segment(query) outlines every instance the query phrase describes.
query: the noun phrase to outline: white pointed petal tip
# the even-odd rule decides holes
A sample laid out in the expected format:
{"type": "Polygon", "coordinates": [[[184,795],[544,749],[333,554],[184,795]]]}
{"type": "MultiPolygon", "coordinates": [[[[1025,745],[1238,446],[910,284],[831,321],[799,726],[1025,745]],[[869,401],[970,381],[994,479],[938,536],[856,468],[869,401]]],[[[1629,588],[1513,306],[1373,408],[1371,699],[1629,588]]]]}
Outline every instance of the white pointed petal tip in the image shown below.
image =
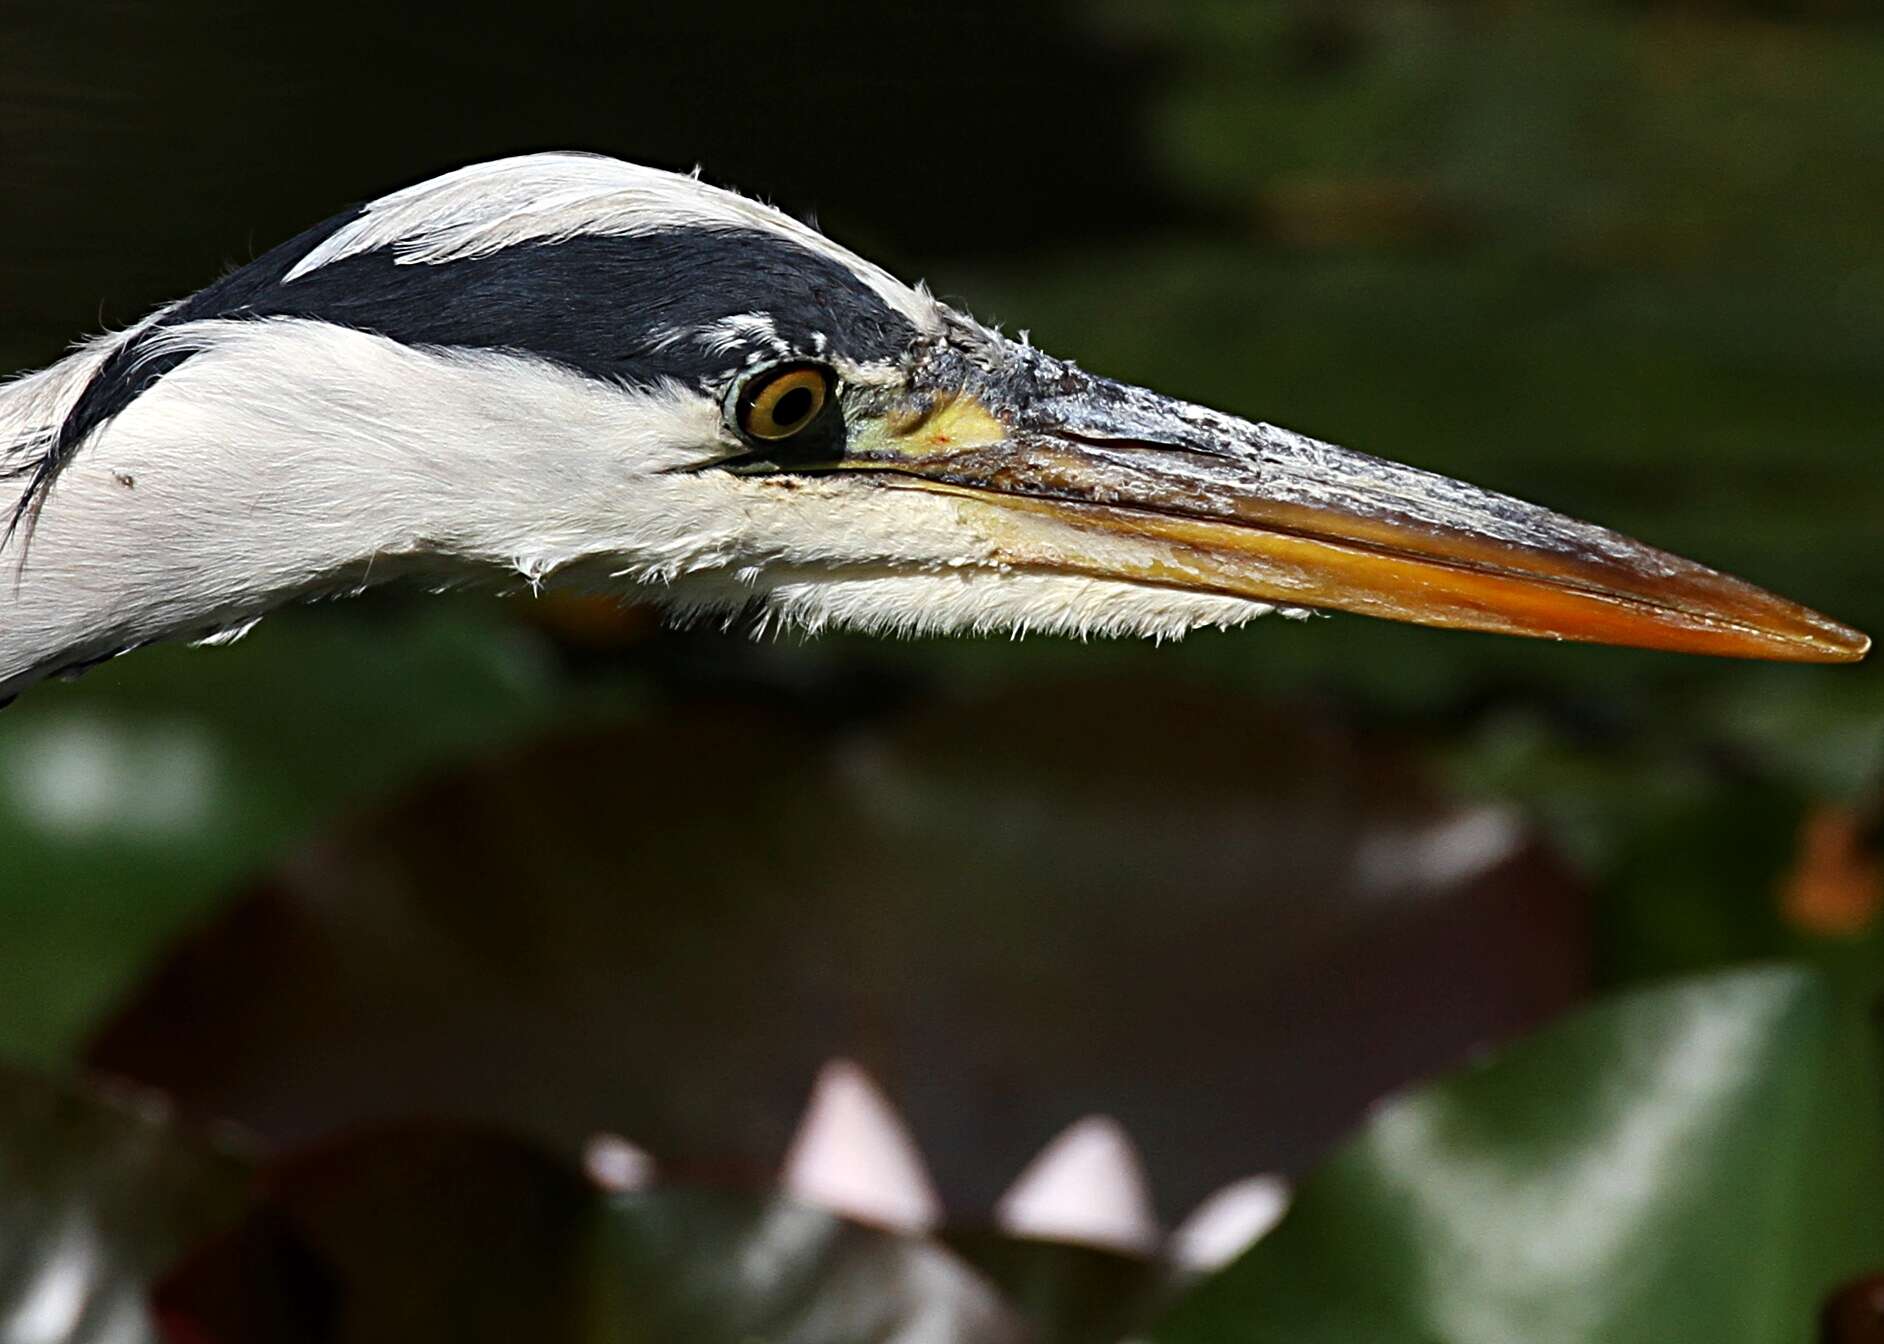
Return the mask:
{"type": "Polygon", "coordinates": [[[1289,1207],[1291,1192],[1288,1182],[1278,1175],[1258,1175],[1234,1182],[1204,1199],[1172,1235],[1167,1249],[1170,1260],[1181,1269],[1196,1273],[1210,1273],[1229,1264],[1270,1232],[1280,1222],[1289,1207]]]}
{"type": "Polygon", "coordinates": [[[584,1147],[583,1158],[584,1169],[591,1182],[599,1188],[612,1193],[628,1193],[648,1188],[655,1181],[656,1165],[652,1156],[641,1148],[618,1135],[599,1133],[592,1136],[584,1147]]]}
{"type": "Polygon", "coordinates": [[[809,1104],[785,1159],[779,1185],[788,1196],[852,1219],[911,1235],[930,1232],[941,1222],[941,1206],[914,1139],[880,1089],[863,1069],[849,1060],[832,1060],[819,1072],[809,1104]]]}
{"type": "Polygon", "coordinates": [[[995,1205],[995,1222],[1000,1231],[1012,1237],[1085,1245],[1129,1254],[1149,1256],[1158,1250],[1162,1237],[1138,1154],[1125,1129],[1111,1117],[1089,1116],[1068,1127],[1046,1146],[995,1205]]]}

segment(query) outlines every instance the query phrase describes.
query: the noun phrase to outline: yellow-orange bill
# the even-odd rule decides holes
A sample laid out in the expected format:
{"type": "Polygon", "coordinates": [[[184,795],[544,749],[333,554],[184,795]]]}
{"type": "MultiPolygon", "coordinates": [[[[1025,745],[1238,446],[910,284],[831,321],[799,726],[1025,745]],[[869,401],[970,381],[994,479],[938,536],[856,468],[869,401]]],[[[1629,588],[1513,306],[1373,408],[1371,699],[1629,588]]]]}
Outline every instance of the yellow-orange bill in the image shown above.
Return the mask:
{"type": "Polygon", "coordinates": [[[1430,626],[1744,658],[1833,663],[1861,660],[1870,648],[1869,637],[1784,598],[1669,555],[1651,572],[1623,562],[1577,563],[1519,546],[1493,548],[1475,539],[1412,533],[1398,547],[1385,540],[1362,542],[1340,534],[1341,518],[1316,531],[1310,518],[1297,521],[1302,530],[1280,530],[1116,508],[1071,506],[1009,497],[1001,506],[1049,511],[1068,524],[1165,542],[1172,550],[1164,561],[1136,567],[1111,561],[1083,562],[1061,542],[1043,563],[1073,571],[1216,591],[1295,606],[1347,611],[1430,626]]]}
{"type": "Polygon", "coordinates": [[[1426,625],[1736,657],[1813,662],[1856,662],[1870,649],[1867,636],[1793,602],[1603,528],[1451,479],[1100,379],[1039,355],[1050,375],[946,392],[858,440],[844,467],[881,473],[885,482],[955,494],[995,523],[1007,564],[1215,592],[1292,606],[1349,611],[1426,625]]]}

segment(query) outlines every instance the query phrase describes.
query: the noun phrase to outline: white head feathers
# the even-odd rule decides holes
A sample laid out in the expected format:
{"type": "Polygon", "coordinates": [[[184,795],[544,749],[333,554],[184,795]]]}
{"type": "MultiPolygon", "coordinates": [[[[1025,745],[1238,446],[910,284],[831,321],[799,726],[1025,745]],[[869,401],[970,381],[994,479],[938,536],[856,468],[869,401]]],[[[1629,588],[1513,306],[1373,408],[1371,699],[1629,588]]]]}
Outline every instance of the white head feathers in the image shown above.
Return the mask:
{"type": "Polygon", "coordinates": [[[578,236],[633,236],[682,227],[721,230],[757,229],[772,232],[846,267],[921,331],[941,331],[943,311],[920,286],[909,286],[782,211],[690,176],[645,167],[597,155],[564,152],[527,155],[468,166],[390,194],[366,206],[359,218],[338,230],[286,273],[289,282],[342,258],[389,247],[403,264],[437,263],[482,257],[526,241],[555,242],[578,236]]]}

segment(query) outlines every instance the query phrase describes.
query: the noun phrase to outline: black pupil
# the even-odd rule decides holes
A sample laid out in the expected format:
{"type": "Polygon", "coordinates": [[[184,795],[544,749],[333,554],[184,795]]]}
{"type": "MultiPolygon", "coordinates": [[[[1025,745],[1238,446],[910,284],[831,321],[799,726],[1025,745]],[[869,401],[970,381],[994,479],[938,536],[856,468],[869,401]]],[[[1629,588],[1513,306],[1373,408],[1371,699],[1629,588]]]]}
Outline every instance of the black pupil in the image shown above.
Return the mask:
{"type": "Polygon", "coordinates": [[[814,409],[814,393],[808,388],[801,385],[784,392],[773,405],[772,414],[773,421],[781,427],[795,426],[809,417],[814,409]]]}

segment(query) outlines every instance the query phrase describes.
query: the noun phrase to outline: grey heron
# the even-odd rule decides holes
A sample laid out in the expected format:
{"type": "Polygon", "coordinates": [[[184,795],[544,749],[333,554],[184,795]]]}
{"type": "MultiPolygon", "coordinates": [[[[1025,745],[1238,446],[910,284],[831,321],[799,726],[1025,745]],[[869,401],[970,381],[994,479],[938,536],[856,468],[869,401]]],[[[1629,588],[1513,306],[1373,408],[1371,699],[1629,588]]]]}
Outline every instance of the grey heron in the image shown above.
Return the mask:
{"type": "Polygon", "coordinates": [[[1271,613],[1337,609],[1441,626],[1749,657],[1834,662],[1862,658],[1868,638],[1803,607],[1610,531],[1459,482],[1103,378],[981,325],[785,214],[697,179],[587,154],[543,153],[469,166],[340,213],[183,300],[0,389],[0,471],[16,485],[0,570],[0,695],[158,640],[231,638],[278,605],[405,577],[436,585],[485,580],[580,585],[695,613],[752,610],[761,626],[1170,636],[1271,613]]]}

